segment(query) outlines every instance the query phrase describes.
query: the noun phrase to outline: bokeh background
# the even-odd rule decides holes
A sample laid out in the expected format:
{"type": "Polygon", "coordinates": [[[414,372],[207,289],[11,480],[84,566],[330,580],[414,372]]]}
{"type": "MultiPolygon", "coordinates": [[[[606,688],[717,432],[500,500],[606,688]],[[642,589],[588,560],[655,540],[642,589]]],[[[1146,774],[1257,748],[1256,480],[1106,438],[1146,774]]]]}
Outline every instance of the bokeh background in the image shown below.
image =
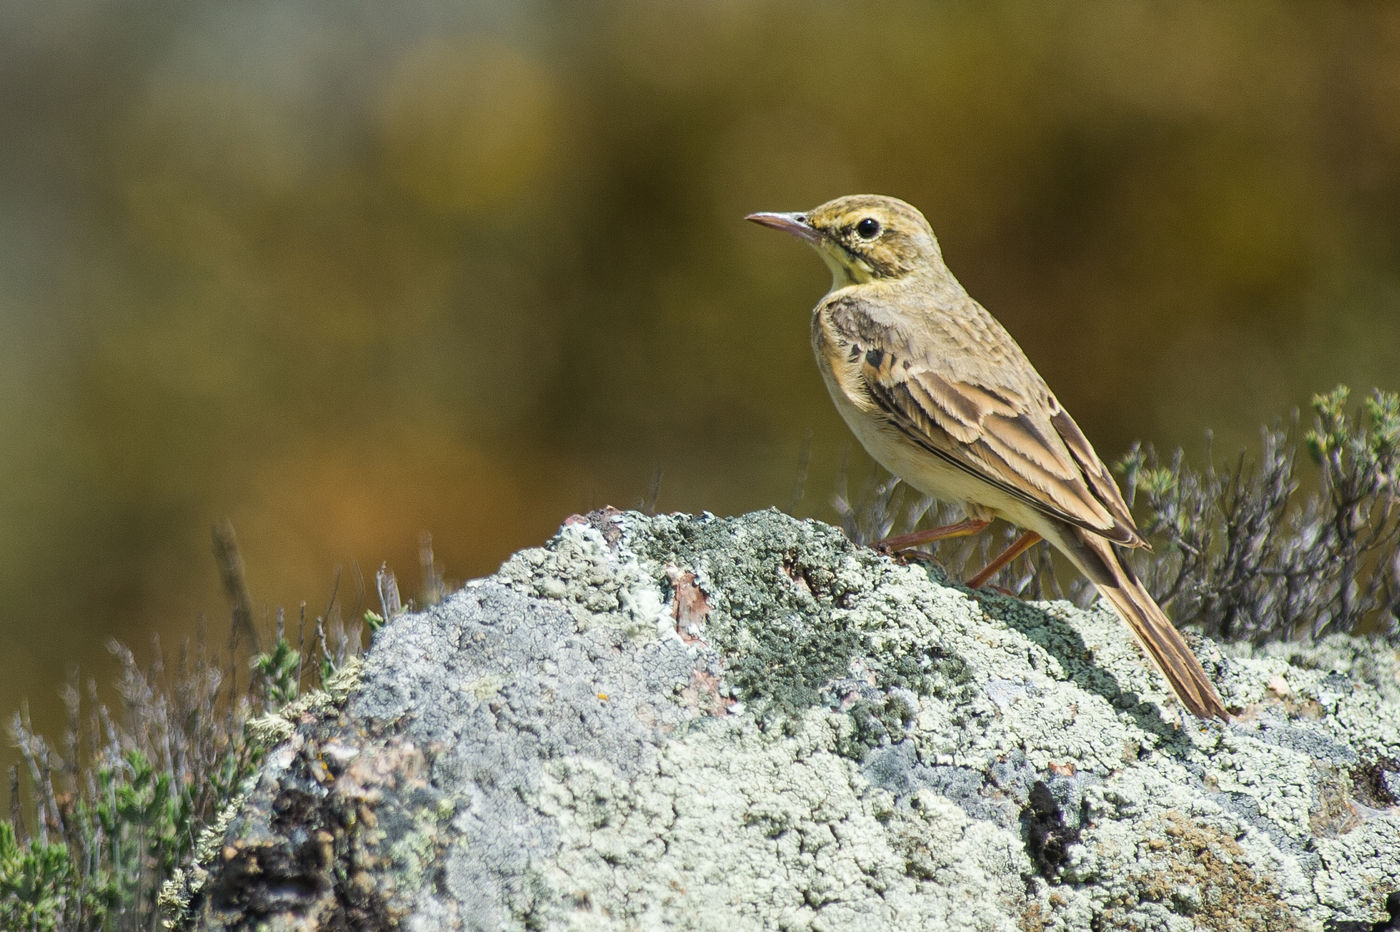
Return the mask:
{"type": "Polygon", "coordinates": [[[1250,446],[1257,428],[1337,383],[1395,389],[1400,329],[1400,5],[1378,3],[776,2],[365,2],[52,0],[0,6],[0,715],[27,701],[40,728],[61,723],[57,688],[71,669],[107,677],[106,639],[119,637],[149,659],[153,635],[173,647],[204,619],[218,641],[229,621],[209,543],[213,523],[231,518],[242,544],[259,624],[270,628],[277,608],[323,612],[338,572],[344,613],[377,607],[372,574],[386,560],[413,589],[419,532],[429,531],[450,580],[490,573],[511,551],[543,541],[568,514],[607,504],[735,513],[775,505],[827,519],[843,466],[856,482],[874,471],[831,408],[809,354],[807,314],[828,283],[824,267],[801,245],[740,220],[754,209],[803,209],[836,195],[867,191],[900,195],[926,210],[956,274],[1010,328],[1107,459],[1139,439],[1201,457],[1208,428],[1222,458],[1250,446]]]}

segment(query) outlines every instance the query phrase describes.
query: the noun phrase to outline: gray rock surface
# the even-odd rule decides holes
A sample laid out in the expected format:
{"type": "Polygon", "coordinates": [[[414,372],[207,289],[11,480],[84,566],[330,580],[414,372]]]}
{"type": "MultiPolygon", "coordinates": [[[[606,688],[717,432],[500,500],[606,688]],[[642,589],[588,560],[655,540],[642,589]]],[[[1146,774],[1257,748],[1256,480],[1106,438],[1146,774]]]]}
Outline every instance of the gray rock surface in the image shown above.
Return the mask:
{"type": "Polygon", "coordinates": [[[434,610],[395,619],[377,634],[357,688],[332,712],[307,713],[274,752],[196,882],[192,924],[199,928],[612,929],[1302,929],[1346,931],[1380,928],[1400,909],[1400,655],[1385,644],[1337,637],[1316,645],[1196,646],[1237,720],[1225,726],[1186,718],[1113,615],[951,587],[938,569],[902,564],[851,544],[837,529],[770,511],[737,518],[604,512],[573,519],[543,548],[523,551],[434,610]]]}

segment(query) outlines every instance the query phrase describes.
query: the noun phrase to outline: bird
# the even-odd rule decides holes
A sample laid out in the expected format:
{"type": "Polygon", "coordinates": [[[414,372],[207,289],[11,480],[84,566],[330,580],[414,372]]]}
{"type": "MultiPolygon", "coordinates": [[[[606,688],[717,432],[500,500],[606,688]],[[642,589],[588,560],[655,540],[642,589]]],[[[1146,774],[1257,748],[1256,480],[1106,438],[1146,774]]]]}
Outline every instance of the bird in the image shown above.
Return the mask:
{"type": "Polygon", "coordinates": [[[795,236],[813,246],[833,274],[831,288],[813,309],[810,338],[821,374],[838,411],[865,449],[890,472],[927,496],[965,509],[963,522],[882,540],[882,550],[897,551],[933,540],[979,532],[998,517],[1025,531],[967,585],[978,588],[1003,566],[1043,538],[1091,581],[1130,629],[1183,705],[1200,719],[1230,720],[1223,703],[1191,649],[1124,559],[1124,551],[1147,546],[1109,470],[1009,332],[964,289],[945,264],[937,238],[922,212],[903,200],[878,194],[839,197],[806,212],[754,212],[745,219],[795,236]]]}

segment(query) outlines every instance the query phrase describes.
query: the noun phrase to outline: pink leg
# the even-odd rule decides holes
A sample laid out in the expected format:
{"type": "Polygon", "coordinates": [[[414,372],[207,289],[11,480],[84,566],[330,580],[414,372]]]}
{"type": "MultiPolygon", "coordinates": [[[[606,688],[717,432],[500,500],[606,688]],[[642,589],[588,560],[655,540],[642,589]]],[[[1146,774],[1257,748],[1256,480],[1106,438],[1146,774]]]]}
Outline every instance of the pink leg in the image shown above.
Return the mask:
{"type": "Polygon", "coordinates": [[[987,520],[969,518],[957,523],[886,538],[874,544],[875,549],[888,553],[894,553],[927,543],[939,540],[976,534],[986,528],[991,522],[987,520]]]}
{"type": "Polygon", "coordinates": [[[1033,531],[1027,531],[1019,537],[1008,547],[979,572],[968,580],[966,584],[969,588],[981,588],[993,575],[1018,556],[1042,539],[1040,535],[1033,531]]]}

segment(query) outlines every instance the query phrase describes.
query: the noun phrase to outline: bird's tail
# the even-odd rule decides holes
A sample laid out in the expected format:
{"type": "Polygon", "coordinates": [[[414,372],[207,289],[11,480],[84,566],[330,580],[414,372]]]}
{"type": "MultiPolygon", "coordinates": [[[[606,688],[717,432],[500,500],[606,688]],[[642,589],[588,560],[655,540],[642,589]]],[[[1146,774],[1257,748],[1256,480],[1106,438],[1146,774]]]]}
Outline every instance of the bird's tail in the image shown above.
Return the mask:
{"type": "Polygon", "coordinates": [[[1095,585],[1129,627],[1181,702],[1198,717],[1228,721],[1229,717],[1214,687],[1188,645],[1130,568],[1123,561],[1116,547],[1104,538],[1078,528],[1065,528],[1062,550],[1095,585]]]}

